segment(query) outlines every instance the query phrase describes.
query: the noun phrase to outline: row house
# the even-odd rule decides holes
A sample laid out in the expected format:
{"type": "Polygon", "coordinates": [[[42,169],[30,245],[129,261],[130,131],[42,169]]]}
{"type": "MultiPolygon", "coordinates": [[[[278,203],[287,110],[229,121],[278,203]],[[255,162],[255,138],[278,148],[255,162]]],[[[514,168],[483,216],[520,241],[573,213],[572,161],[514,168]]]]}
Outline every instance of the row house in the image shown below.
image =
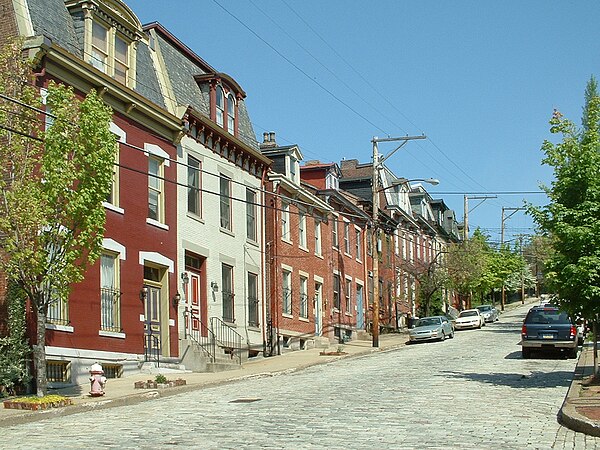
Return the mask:
{"type": "Polygon", "coordinates": [[[5,20],[12,20],[13,34],[26,38],[25,46],[36,65],[37,86],[43,91],[51,80],[72,86],[79,97],[94,88],[114,111],[111,127],[119,142],[111,193],[104,204],[106,212],[106,227],[101,258],[87,271],[84,281],[74,286],[69,298],[59,298],[49,307],[47,323],[47,348],[48,380],[55,388],[67,383],[79,384],[86,381],[90,365],[100,361],[108,376],[118,376],[124,372],[137,370],[141,361],[150,354],[155,358],[176,359],[179,355],[177,324],[178,277],[177,272],[177,209],[176,166],[177,150],[183,131],[181,120],[167,111],[160,89],[160,80],[153,66],[151,43],[137,18],[125,4],[117,0],[92,2],[84,1],[30,0],[26,2],[4,2],[5,20]]]}
{"type": "Polygon", "coordinates": [[[283,348],[303,349],[309,346],[319,345],[321,340],[326,340],[330,320],[329,313],[335,304],[333,280],[329,275],[332,271],[333,250],[331,236],[327,231],[330,220],[331,207],[301,183],[300,172],[301,151],[297,145],[279,146],[276,141],[275,133],[265,133],[263,142],[260,146],[261,152],[273,161],[272,168],[267,177],[266,190],[267,194],[265,213],[267,281],[269,288],[266,296],[267,318],[267,328],[266,355],[280,354],[283,348]]]}
{"type": "Polygon", "coordinates": [[[328,337],[340,343],[355,338],[357,331],[364,330],[367,310],[366,293],[368,288],[367,239],[367,229],[370,219],[361,206],[359,198],[339,189],[340,169],[337,163],[321,163],[317,161],[309,161],[301,167],[301,179],[321,198],[332,208],[329,224],[331,235],[331,243],[332,259],[330,264],[333,289],[332,296],[333,302],[326,311],[328,337]]]}
{"type": "Polygon", "coordinates": [[[238,358],[253,356],[263,351],[265,318],[264,299],[264,195],[262,186],[271,161],[260,152],[245,104],[246,93],[233,78],[214,69],[157,22],[143,27],[151,43],[152,56],[161,78],[161,88],[169,111],[185,123],[185,134],[179,144],[177,154],[178,178],[178,280],[181,299],[178,306],[180,349],[185,367],[203,371],[214,351],[208,343],[216,340],[222,351],[237,352],[238,358]]]}
{"type": "MultiPolygon", "coordinates": [[[[409,180],[397,178],[390,169],[384,166],[378,173],[380,186],[380,227],[382,231],[377,250],[380,265],[379,284],[380,323],[383,328],[397,329],[407,325],[407,317],[418,315],[418,278],[425,268],[441,254],[446,241],[439,238],[439,224],[430,205],[432,199],[421,185],[411,186],[409,180]],[[417,202],[417,191],[423,197],[417,202]],[[419,203],[414,208],[412,202],[419,203]]],[[[372,163],[362,164],[355,160],[343,160],[341,164],[342,175],[340,186],[360,197],[367,204],[371,203],[372,195],[371,185],[373,168],[372,163]]]]}

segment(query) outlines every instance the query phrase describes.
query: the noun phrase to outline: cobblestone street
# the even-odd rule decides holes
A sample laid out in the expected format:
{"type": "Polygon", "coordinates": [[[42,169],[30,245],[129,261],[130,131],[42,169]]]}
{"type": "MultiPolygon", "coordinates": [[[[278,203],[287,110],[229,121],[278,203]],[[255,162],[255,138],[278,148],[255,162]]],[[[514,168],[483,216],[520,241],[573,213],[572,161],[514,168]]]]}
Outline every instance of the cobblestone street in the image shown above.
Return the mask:
{"type": "Polygon", "coordinates": [[[501,321],[479,330],[457,332],[455,338],[441,342],[412,345],[396,350],[340,360],[294,373],[249,379],[235,383],[142,403],[134,406],[73,415],[4,429],[0,447],[13,449],[114,447],[119,448],[391,448],[421,449],[425,448],[584,449],[600,447],[600,439],[574,432],[559,425],[555,417],[566,395],[576,361],[557,357],[520,359],[519,330],[526,306],[502,315],[501,321]]]}

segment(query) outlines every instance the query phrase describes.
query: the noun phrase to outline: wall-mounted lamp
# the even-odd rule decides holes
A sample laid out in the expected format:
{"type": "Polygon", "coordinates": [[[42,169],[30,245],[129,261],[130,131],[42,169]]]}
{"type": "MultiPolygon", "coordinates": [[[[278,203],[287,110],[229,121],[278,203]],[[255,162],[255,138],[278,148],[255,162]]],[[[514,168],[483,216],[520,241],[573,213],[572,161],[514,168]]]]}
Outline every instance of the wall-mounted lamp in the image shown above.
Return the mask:
{"type": "Polygon", "coordinates": [[[213,291],[214,292],[218,292],[219,288],[218,284],[216,283],[218,282],[212,281],[211,283],[211,287],[213,291]]]}
{"type": "Polygon", "coordinates": [[[140,295],[140,300],[144,301],[147,299],[148,293],[148,288],[147,286],[143,286],[143,287],[140,291],[139,297],[140,295]]]}
{"type": "Polygon", "coordinates": [[[187,272],[182,272],[181,274],[181,278],[183,285],[188,284],[189,280],[189,276],[187,272]]]}
{"type": "Polygon", "coordinates": [[[174,296],[173,299],[173,305],[174,307],[178,307],[178,305],[181,299],[181,296],[178,291],[174,296]]]}

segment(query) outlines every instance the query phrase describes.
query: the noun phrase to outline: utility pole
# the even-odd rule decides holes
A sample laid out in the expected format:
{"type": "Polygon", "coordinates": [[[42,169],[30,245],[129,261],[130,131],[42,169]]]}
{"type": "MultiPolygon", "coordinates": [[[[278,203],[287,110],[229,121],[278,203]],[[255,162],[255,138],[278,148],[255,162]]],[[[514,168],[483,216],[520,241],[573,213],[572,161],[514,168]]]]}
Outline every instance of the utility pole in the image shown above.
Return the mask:
{"type": "Polygon", "coordinates": [[[383,167],[383,163],[398,150],[411,140],[422,139],[426,139],[426,136],[409,136],[394,138],[383,138],[373,137],[372,141],[373,149],[372,189],[372,220],[373,224],[372,239],[372,249],[373,265],[372,269],[373,275],[373,305],[372,328],[372,347],[379,347],[379,254],[378,248],[379,238],[379,201],[380,195],[379,174],[379,170],[383,167]],[[398,142],[402,143],[398,146],[384,158],[379,157],[378,142],[398,142]]]}
{"type": "MultiPolygon", "coordinates": [[[[527,208],[520,207],[514,208],[506,207],[502,207],[501,226],[501,249],[504,243],[504,233],[505,229],[504,224],[506,219],[507,220],[511,217],[518,211],[524,210],[527,208]],[[505,211],[514,211],[505,218],[505,211]]],[[[505,305],[505,299],[506,295],[504,281],[502,286],[501,303],[501,310],[504,311],[505,305]]]]}
{"type": "Polygon", "coordinates": [[[469,213],[468,200],[471,199],[475,199],[482,200],[476,206],[471,209],[471,211],[475,210],[479,206],[487,199],[496,198],[498,197],[496,195],[492,196],[470,196],[464,195],[464,223],[463,240],[467,242],[469,238],[468,225],[468,217],[469,213]]]}

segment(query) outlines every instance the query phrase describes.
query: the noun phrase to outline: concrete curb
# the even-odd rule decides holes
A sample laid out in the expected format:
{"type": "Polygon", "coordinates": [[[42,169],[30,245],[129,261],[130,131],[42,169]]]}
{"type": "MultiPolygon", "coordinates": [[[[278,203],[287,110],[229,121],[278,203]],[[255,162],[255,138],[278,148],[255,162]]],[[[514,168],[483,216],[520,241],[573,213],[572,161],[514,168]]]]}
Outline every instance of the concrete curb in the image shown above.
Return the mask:
{"type": "Polygon", "coordinates": [[[590,347],[591,343],[585,344],[580,354],[571,385],[568,391],[562,406],[557,416],[558,422],[571,430],[594,436],[600,437],[600,423],[581,414],[577,411],[577,407],[591,407],[600,409],[600,398],[582,398],[580,394],[585,377],[593,374],[593,362],[591,365],[589,360],[593,361],[593,351],[590,347]]]}

